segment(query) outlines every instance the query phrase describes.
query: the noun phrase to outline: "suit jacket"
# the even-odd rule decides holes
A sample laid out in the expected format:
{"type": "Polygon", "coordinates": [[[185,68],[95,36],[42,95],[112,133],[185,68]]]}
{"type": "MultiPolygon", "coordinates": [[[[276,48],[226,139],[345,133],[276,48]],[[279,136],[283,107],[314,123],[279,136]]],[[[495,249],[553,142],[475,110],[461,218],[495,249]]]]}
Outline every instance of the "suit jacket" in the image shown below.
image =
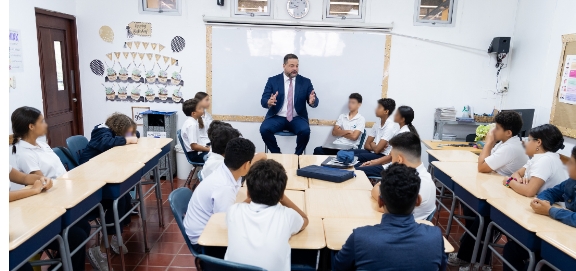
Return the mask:
{"type": "Polygon", "coordinates": [[[416,223],[412,214],[404,216],[389,214],[383,214],[381,223],[373,226],[366,226],[355,229],[341,249],[334,257],[333,270],[418,270],[422,271],[433,270],[446,270],[447,257],[444,251],[444,242],[440,228],[416,223]]]}
{"type": "MultiPolygon", "coordinates": [[[[261,100],[262,107],[268,109],[265,119],[276,116],[282,108],[283,104],[285,102],[285,94],[288,90],[284,90],[284,78],[282,72],[281,74],[268,78],[261,100]],[[278,92],[276,105],[269,108],[268,107],[267,103],[273,93],[275,93],[278,92]]],[[[306,106],[308,104],[309,96],[314,89],[310,79],[297,74],[294,89],[294,109],[298,115],[308,120],[308,116],[306,106]]],[[[317,95],[315,101],[311,107],[316,108],[319,103],[319,99],[317,95]]]]}

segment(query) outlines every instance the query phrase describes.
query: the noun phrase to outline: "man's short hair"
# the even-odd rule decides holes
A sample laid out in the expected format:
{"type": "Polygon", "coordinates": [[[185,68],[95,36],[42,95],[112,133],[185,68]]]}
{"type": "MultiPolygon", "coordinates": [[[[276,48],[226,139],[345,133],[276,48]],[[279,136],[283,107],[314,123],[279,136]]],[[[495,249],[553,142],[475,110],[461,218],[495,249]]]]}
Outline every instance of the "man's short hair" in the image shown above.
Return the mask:
{"type": "Polygon", "coordinates": [[[228,123],[221,121],[217,120],[213,120],[209,126],[208,131],[207,129],[207,134],[210,141],[211,142],[215,141],[214,140],[213,136],[212,138],[212,133],[216,128],[221,127],[223,126],[232,128],[232,125],[228,123]]]}
{"type": "Polygon", "coordinates": [[[378,100],[378,104],[380,104],[384,109],[389,111],[388,114],[388,115],[392,115],[393,111],[394,112],[396,105],[394,100],[390,98],[383,98],[378,100]]]}
{"type": "Polygon", "coordinates": [[[250,197],[253,202],[270,206],[276,205],[282,199],[287,183],[287,176],[286,171],[282,165],[276,161],[269,159],[271,160],[260,160],[252,165],[247,175],[245,176],[247,189],[250,197]]]}
{"type": "Polygon", "coordinates": [[[357,93],[352,93],[351,95],[350,93],[349,99],[356,99],[358,103],[362,103],[362,98],[361,94],[357,93]]]}
{"type": "Polygon", "coordinates": [[[414,210],[418,196],[421,181],[417,171],[414,169],[402,164],[394,163],[384,170],[381,173],[382,178],[380,186],[380,196],[388,212],[392,214],[403,215],[410,215],[414,210]]]}
{"type": "Polygon", "coordinates": [[[210,138],[211,142],[211,148],[212,152],[222,155],[225,155],[226,148],[229,141],[233,139],[241,137],[241,133],[236,129],[231,127],[223,126],[217,126],[212,132],[212,138],[210,138]]]}
{"type": "Polygon", "coordinates": [[[421,153],[422,151],[419,136],[412,132],[405,132],[395,135],[389,142],[393,150],[400,152],[407,156],[407,159],[414,161],[421,159],[421,153]]]}
{"type": "Polygon", "coordinates": [[[294,54],[289,54],[285,55],[283,62],[285,64],[287,64],[288,60],[291,59],[298,59],[298,57],[294,54]]]}
{"type": "Polygon", "coordinates": [[[522,118],[518,112],[514,111],[503,111],[498,114],[497,114],[495,118],[495,122],[501,126],[505,131],[509,129],[512,133],[512,136],[517,136],[520,131],[523,125],[523,121],[522,118]]]}
{"type": "Polygon", "coordinates": [[[228,142],[227,146],[226,146],[224,163],[228,168],[233,170],[237,170],[243,165],[247,162],[251,161],[254,157],[255,153],[255,146],[250,140],[242,138],[234,138],[228,142]]]}

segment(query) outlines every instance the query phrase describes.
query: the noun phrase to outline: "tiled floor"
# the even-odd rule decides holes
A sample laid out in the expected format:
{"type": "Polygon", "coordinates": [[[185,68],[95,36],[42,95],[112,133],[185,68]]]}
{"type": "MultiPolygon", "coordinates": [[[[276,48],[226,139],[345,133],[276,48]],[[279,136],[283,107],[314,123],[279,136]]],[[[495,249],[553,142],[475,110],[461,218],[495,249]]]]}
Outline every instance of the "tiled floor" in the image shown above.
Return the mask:
{"type": "MultiPolygon", "coordinates": [[[[144,245],[142,241],[142,230],[140,216],[133,216],[131,224],[124,229],[123,238],[127,241],[126,245],[129,251],[125,256],[126,270],[150,271],[181,270],[196,270],[194,263],[194,258],[189,251],[175,221],[169,206],[168,200],[168,196],[171,191],[169,183],[163,183],[162,188],[162,192],[165,227],[160,228],[155,195],[152,193],[145,199],[148,221],[148,244],[151,249],[149,253],[144,253],[144,245]]],[[[448,239],[457,252],[460,237],[464,231],[457,223],[453,223],[450,235],[448,239]]],[[[447,224],[448,212],[442,210],[439,215],[439,223],[436,223],[436,216],[432,222],[436,224],[444,231],[447,224]]],[[[119,255],[113,255],[112,258],[113,269],[117,271],[121,269],[119,255]]],[[[498,271],[502,270],[502,264],[497,258],[493,258],[494,263],[493,270],[498,271]]],[[[175,179],[175,188],[183,186],[184,181],[175,179]]],[[[88,262],[86,264],[86,270],[94,270],[88,262]]],[[[458,268],[449,266],[448,270],[453,271],[457,271],[458,268]]],[[[87,244],[92,247],[97,241],[94,240],[87,244]]],[[[447,200],[447,206],[451,206],[449,200],[447,200]]]]}

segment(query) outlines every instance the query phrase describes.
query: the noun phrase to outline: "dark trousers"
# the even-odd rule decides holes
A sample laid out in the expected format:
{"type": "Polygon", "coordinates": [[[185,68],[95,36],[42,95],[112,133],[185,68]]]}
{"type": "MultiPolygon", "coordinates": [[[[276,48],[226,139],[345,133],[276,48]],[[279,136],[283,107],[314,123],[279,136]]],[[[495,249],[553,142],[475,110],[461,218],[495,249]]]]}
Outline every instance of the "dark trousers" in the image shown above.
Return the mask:
{"type": "MultiPolygon", "coordinates": [[[[120,219],[132,208],[131,199],[130,194],[126,194],[124,197],[118,200],[118,215],[120,219]]],[[[105,199],[101,201],[101,203],[105,212],[105,219],[107,224],[114,222],[113,207],[113,200],[105,199]]],[[[116,228],[113,226],[107,228],[107,235],[116,235],[116,228]]],[[[122,221],[120,229],[122,230],[124,226],[130,224],[131,219],[129,215],[125,220],[122,221]]]]}
{"type": "MultiPolygon", "coordinates": [[[[503,249],[503,257],[511,264],[512,264],[515,269],[520,271],[527,270],[529,257],[529,253],[514,241],[510,240],[505,245],[503,249]]],[[[508,271],[513,270],[503,263],[503,270],[508,271]]],[[[541,259],[540,255],[536,252],[535,259],[536,263],[541,259]]],[[[541,270],[552,270],[551,268],[545,265],[541,270]]]]}
{"type": "MultiPolygon", "coordinates": [[[[460,248],[458,252],[457,257],[462,260],[469,262],[471,262],[472,256],[474,249],[475,240],[468,234],[464,233],[460,241],[460,248]]],[[[467,229],[471,231],[473,234],[477,234],[480,224],[478,216],[477,218],[475,213],[471,211],[468,207],[462,205],[463,213],[466,216],[476,217],[474,220],[466,220],[465,224],[467,229]]],[[[491,221],[489,217],[485,217],[484,220],[482,239],[483,241],[485,236],[488,225],[491,221]]],[[[475,262],[479,262],[481,254],[482,244],[479,247],[479,250],[475,262]]],[[[492,257],[486,257],[484,264],[489,265],[492,257]]]]}
{"type": "Polygon", "coordinates": [[[316,147],[313,154],[316,155],[337,155],[338,151],[341,151],[337,149],[334,149],[326,148],[319,146],[321,147],[316,147]]]}
{"type": "Polygon", "coordinates": [[[364,171],[368,178],[373,177],[381,177],[381,172],[383,171],[383,167],[382,165],[366,166],[361,167],[361,163],[359,163],[355,165],[355,169],[358,170],[364,171]]]}
{"type": "Polygon", "coordinates": [[[198,153],[197,151],[190,151],[192,152],[188,152],[188,156],[192,162],[199,163],[204,163],[205,161],[205,156],[209,153],[207,152],[202,152],[198,153]]]}
{"type": "Polygon", "coordinates": [[[264,120],[260,127],[260,132],[263,140],[271,153],[282,153],[278,145],[275,137],[275,133],[286,130],[297,135],[295,155],[302,155],[309,141],[310,135],[310,129],[308,120],[298,116],[293,118],[290,123],[285,117],[274,116],[264,120]]]}
{"type": "Polygon", "coordinates": [[[364,149],[355,149],[357,150],[352,150],[354,151],[354,155],[358,157],[358,160],[360,164],[365,162],[383,157],[384,155],[379,153],[377,154],[364,149]]]}
{"type": "MultiPolygon", "coordinates": [[[[90,233],[91,229],[88,219],[84,218],[76,223],[74,226],[69,229],[68,236],[69,246],[71,251],[75,250],[83,241],[87,239],[90,233]]],[[[72,266],[72,270],[85,270],[85,258],[86,252],[82,249],[75,253],[71,258],[72,266]]],[[[56,251],[60,250],[59,249],[58,241],[57,243],[56,241],[47,246],[47,248],[56,251]]],[[[56,257],[61,257],[59,256],[53,255],[56,257]]]]}

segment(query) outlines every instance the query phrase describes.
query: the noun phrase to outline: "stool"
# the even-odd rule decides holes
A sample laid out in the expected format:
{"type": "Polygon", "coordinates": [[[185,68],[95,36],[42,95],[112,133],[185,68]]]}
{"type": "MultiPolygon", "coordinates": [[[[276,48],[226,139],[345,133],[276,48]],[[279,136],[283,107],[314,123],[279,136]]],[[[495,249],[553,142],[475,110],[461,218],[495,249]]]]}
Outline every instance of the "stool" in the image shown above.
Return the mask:
{"type": "MultiPolygon", "coordinates": [[[[289,130],[282,130],[284,131],[277,132],[273,135],[278,136],[295,136],[297,135],[293,133],[288,131],[289,130]]],[[[265,153],[268,153],[268,148],[266,144],[265,145],[265,153]]],[[[304,154],[306,154],[306,152],[304,149],[304,154]]]]}

